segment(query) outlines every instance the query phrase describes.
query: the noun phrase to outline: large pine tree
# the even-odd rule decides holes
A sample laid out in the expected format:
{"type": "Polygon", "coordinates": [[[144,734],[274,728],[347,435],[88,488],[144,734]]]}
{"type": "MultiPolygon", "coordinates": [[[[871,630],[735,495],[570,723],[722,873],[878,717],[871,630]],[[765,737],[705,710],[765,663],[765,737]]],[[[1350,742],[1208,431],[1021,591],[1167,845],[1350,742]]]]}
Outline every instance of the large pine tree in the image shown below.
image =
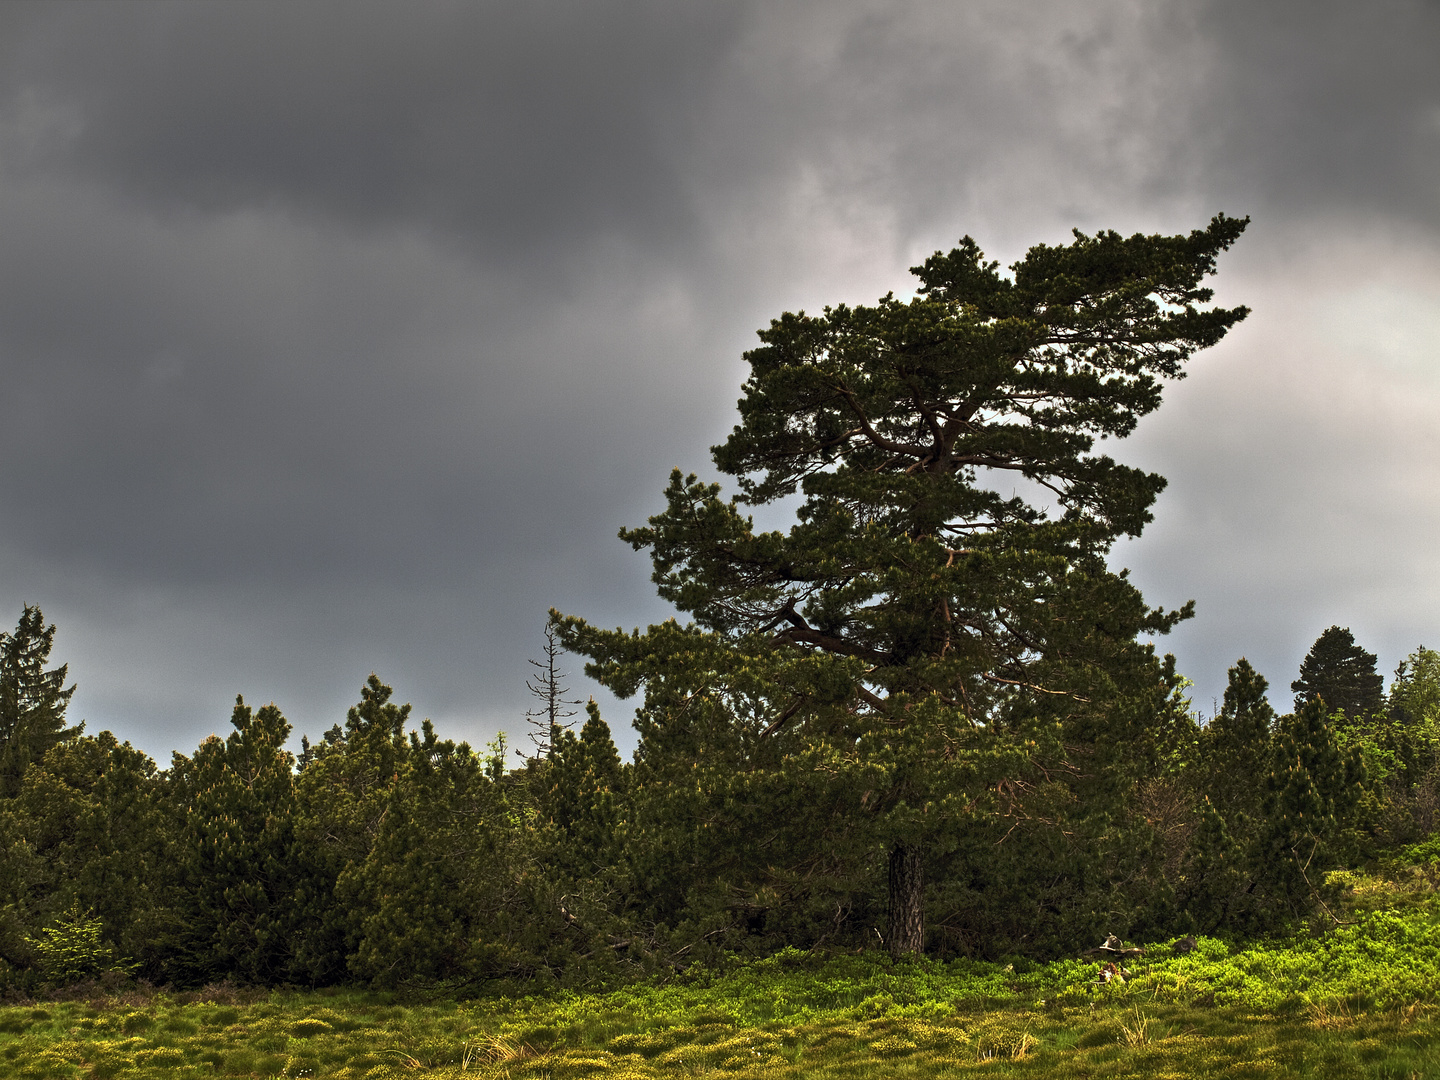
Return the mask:
{"type": "Polygon", "coordinates": [[[1154,718],[1172,690],[1161,663],[1136,635],[1168,631],[1183,614],[1149,609],[1128,579],[1105,565],[1113,541],[1140,533],[1164,480],[1094,452],[1096,440],[1123,437],[1160,404],[1162,379],[1180,377],[1191,353],[1217,343],[1247,310],[1203,307],[1213,296],[1201,283],[1247,223],[1221,215],[1202,230],[1179,236],[1076,235],[1068,247],[1035,246],[1004,278],[971,240],[918,266],[919,296],[811,315],[786,313],[759,334],[733,435],[713,452],[715,465],[737,483],[738,497],[675,470],[663,512],[621,537],[651,553],[659,593],[696,621],[628,635],[557,616],[563,644],[593,659],[588,671],[623,696],[645,687],[640,759],[688,743],[682,729],[721,708],[747,733],[748,765],[841,776],[854,792],[851,832],[884,847],[888,869],[889,947],[898,955],[922,950],[926,852],[952,847],[963,823],[1009,815],[1019,824],[1026,794],[1070,783],[1096,797],[1125,786],[1121,758],[1149,753],[1154,718]],[[799,504],[789,531],[758,532],[746,507],[799,504]],[[783,738],[782,765],[760,744],[783,738]]]}

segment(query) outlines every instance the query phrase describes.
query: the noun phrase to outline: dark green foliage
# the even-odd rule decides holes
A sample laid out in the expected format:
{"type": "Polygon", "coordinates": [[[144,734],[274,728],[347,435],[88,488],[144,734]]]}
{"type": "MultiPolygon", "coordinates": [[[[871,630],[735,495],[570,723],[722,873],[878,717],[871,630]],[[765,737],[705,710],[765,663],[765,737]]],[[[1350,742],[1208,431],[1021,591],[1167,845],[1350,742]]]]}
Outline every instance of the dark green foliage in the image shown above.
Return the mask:
{"type": "Polygon", "coordinates": [[[213,735],[189,758],[176,754],[169,776],[170,796],[180,816],[177,856],[182,868],[185,924],[177,944],[176,978],[202,981],[231,976],[246,981],[276,981],[287,971],[293,928],[292,894],[295,874],[291,854],[296,816],[293,783],[294,756],[284,749],[291,727],[273,703],[255,712],[238,697],[231,719],[234,730],[224,741],[213,735]]]}
{"type": "MultiPolygon", "coordinates": [[[[529,772],[506,775],[503,748],[484,758],[466,745],[438,739],[428,720],[418,732],[405,733],[411,707],[391,702],[392,690],[371,674],[343,729],[336,726],[316,744],[304,743],[295,785],[297,794],[294,974],[316,984],[356,979],[384,986],[422,982],[458,987],[483,979],[564,972],[584,950],[564,915],[551,868],[539,865],[546,843],[538,828],[529,772]]],[[[543,773],[549,766],[534,760],[529,771],[543,773]]],[[[614,766],[619,760],[601,723],[614,766]]],[[[587,748],[598,739],[590,724],[587,748]]]]}
{"type": "Polygon", "coordinates": [[[5,914],[0,922],[0,956],[17,963],[16,935],[33,934],[72,906],[96,913],[104,926],[106,939],[144,964],[146,974],[158,976],[168,930],[173,923],[174,828],[165,804],[163,784],[153,760],[104,731],[97,737],[75,737],[50,749],[43,760],[27,769],[18,797],[0,811],[0,827],[15,838],[0,856],[0,903],[5,914]]]}
{"type": "Polygon", "coordinates": [[[1365,775],[1360,753],[1342,748],[1321,700],[1312,700],[1283,720],[1273,740],[1272,766],[1265,782],[1264,821],[1258,846],[1266,886],[1296,907],[1317,895],[1317,885],[1344,853],[1344,833],[1361,798],[1365,775]]]}
{"type": "Polygon", "coordinates": [[[482,760],[466,745],[438,741],[428,720],[419,736],[412,734],[365,862],[348,866],[341,876],[339,899],[356,927],[356,945],[348,963],[353,974],[365,981],[389,986],[406,979],[453,980],[508,973],[515,961],[506,952],[518,903],[516,862],[524,862],[523,837],[508,827],[510,807],[485,773],[482,760]]]}
{"type": "Polygon", "coordinates": [[[347,958],[359,942],[357,920],[336,894],[342,878],[354,875],[370,856],[390,805],[408,747],[405,730],[411,707],[390,702],[393,691],[372,672],[361,690],[361,701],[348,710],[344,727],[332,726],[316,744],[303,739],[295,783],[296,813],[294,854],[296,930],[293,940],[292,976],[316,986],[349,979],[347,958]]]}
{"type": "MultiPolygon", "coordinates": [[[[977,821],[1008,825],[1030,817],[1027,801],[1103,820],[1168,746],[1174,675],[1136,635],[1165,632],[1187,613],[1150,610],[1125,576],[1109,571],[1104,558],[1116,538],[1140,533],[1164,481],[1092,452],[1097,438],[1122,437],[1160,403],[1160,379],[1178,377],[1189,355],[1218,341],[1246,310],[1197,309],[1212,297],[1200,284],[1246,223],[1218,216],[1207,229],[1176,237],[1081,236],[1066,248],[1036,247],[1003,279],[971,241],[916,268],[922,294],[912,301],[784,315],[761,333],[739,407],[741,422],[713,459],[740,489],[735,499],[676,470],[666,493],[668,509],[621,537],[651,553],[659,593],[696,621],[627,635],[556,615],[563,643],[593,660],[587,671],[622,695],[645,689],[638,764],[678,753],[680,767],[701,765],[692,752],[726,726],[737,733],[720,741],[745,757],[715,761],[715,770],[771,770],[777,792],[802,768],[834,777],[845,838],[843,879],[918,851],[947,858],[977,821]],[[757,533],[743,509],[799,495],[796,523],[788,532],[757,533]],[[1022,479],[1047,493],[1048,501],[1001,493],[1022,479]]],[[[889,875],[907,886],[889,897],[891,949],[906,954],[924,946],[914,911],[920,874],[889,875]]],[[[764,860],[787,880],[820,854],[800,846],[764,860]]],[[[749,870],[723,887],[742,897],[757,885],[749,870]]],[[[753,810],[768,822],[791,812],[783,800],[753,810]]],[[[732,828],[735,817],[704,814],[694,824],[732,828]]],[[[728,798],[718,784],[698,792],[700,804],[728,798]]]]}
{"type": "Polygon", "coordinates": [[[761,737],[759,722],[736,723],[732,706],[717,695],[695,695],[675,722],[656,722],[647,709],[638,718],[642,739],[634,767],[626,845],[643,922],[668,933],[668,950],[687,960],[707,958],[719,949],[765,952],[783,946],[833,943],[853,939],[860,928],[875,941],[870,927],[884,919],[883,895],[877,906],[874,895],[877,874],[883,875],[883,842],[853,824],[865,807],[867,790],[854,786],[851,773],[833,768],[833,760],[805,746],[796,730],[761,737]]]}
{"type": "Polygon", "coordinates": [[[1243,657],[1229,670],[1222,708],[1198,736],[1193,777],[1197,805],[1191,853],[1182,890],[1182,905],[1198,931],[1211,932],[1228,925],[1265,926],[1272,914],[1265,894],[1256,892],[1256,884],[1263,872],[1261,847],[1267,782],[1274,766],[1274,730],[1278,719],[1267,699],[1268,682],[1243,657]]]}
{"type": "MultiPolygon", "coordinates": [[[[372,673],[345,719],[292,756],[281,711],[236,703],[230,731],[162,770],[132,747],[64,727],[66,668],[45,669],[55,630],[28,606],[14,635],[0,635],[0,992],[137,965],[144,977],[176,983],[363,984],[403,993],[482,992],[482,984],[581,985],[773,953],[794,965],[883,946],[917,972],[938,957],[1001,961],[993,989],[1013,992],[1037,958],[1073,956],[1112,935],[1153,942],[1182,933],[1274,932],[1345,903],[1349,871],[1379,844],[1415,844],[1440,823],[1440,656],[1423,648],[1406,660],[1383,703],[1373,658],[1336,626],[1321,635],[1300,673],[1296,714],[1276,718],[1264,680],[1242,657],[1231,670],[1222,708],[1204,727],[1183,696],[1187,682],[1148,642],[1189,613],[1155,610],[1109,561],[1115,541],[1141,532],[1164,481],[1097,453],[1097,440],[1128,435],[1195,351],[1216,343],[1246,312],[1211,308],[1203,280],[1245,224],[1221,217],[1186,237],[1081,236],[1065,248],[1035,247],[1004,279],[970,241],[923,264],[916,299],[784,315],[759,335],[735,430],[713,457],[738,493],[674,472],[663,511],[622,537],[651,555],[657,589],[691,619],[624,634],[551,612],[544,661],[530,680],[540,752],[512,770],[503,733],[484,754],[440,737],[372,673]],[[624,763],[593,700],[580,731],[566,730],[561,645],[589,658],[588,671],[622,696],[642,691],[635,761],[624,763]],[[796,511],[788,530],[757,532],[749,511],[782,500],[796,511]]],[[[222,1064],[234,1073],[310,1072],[338,1017],[315,1015],[283,1025],[289,1060],[244,1050],[222,1064]]],[[[870,989],[855,1007],[884,1014],[870,989]]],[[[873,981],[877,957],[855,959],[873,981]]]]}
{"type": "Polygon", "coordinates": [[[83,726],[65,728],[65,713],[76,687],[65,688],[68,666],[45,670],[56,631],[54,624],[46,628],[40,608],[26,605],[13,633],[0,632],[0,797],[15,796],[28,764],[41,760],[50,747],[80,732],[83,726]]]}
{"type": "Polygon", "coordinates": [[[1290,687],[1296,693],[1295,706],[1298,711],[1305,703],[1322,698],[1329,712],[1344,711],[1350,718],[1367,716],[1381,709],[1383,680],[1376,670],[1376,656],[1357,645],[1349,628],[1331,626],[1319,636],[1302,662],[1299,677],[1290,687]]]}
{"type": "Polygon", "coordinates": [[[578,879],[604,873],[620,859],[618,828],[622,821],[627,784],[626,771],[593,698],[587,703],[587,720],[578,738],[571,732],[553,728],[555,740],[549,751],[549,768],[542,772],[544,791],[539,800],[541,812],[547,814],[561,838],[560,861],[578,879]]]}
{"type": "Polygon", "coordinates": [[[1260,816],[1265,780],[1270,770],[1272,733],[1278,719],[1267,699],[1268,682],[1242,657],[1230,671],[1221,709],[1204,730],[1198,746],[1199,762],[1204,774],[1204,794],[1227,822],[1232,832],[1249,833],[1257,824],[1260,816]]]}

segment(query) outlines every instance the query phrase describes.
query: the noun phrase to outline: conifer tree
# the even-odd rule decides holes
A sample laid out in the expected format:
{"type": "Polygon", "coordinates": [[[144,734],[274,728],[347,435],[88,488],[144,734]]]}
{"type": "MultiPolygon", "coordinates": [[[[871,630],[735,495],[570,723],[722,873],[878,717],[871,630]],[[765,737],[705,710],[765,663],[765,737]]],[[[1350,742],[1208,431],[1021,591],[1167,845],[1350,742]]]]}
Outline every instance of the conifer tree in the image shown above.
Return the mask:
{"type": "Polygon", "coordinates": [[[292,977],[314,984],[331,984],[349,976],[349,959],[359,942],[355,877],[372,853],[411,750],[405,731],[412,706],[392,702],[393,689],[372,672],[362,687],[359,702],[347,710],[344,726],[334,725],[315,744],[303,737],[296,784],[296,832],[293,862],[296,884],[292,977]]]}
{"type": "Polygon", "coordinates": [[[30,857],[30,866],[0,867],[0,876],[21,887],[0,901],[34,929],[53,920],[65,908],[77,905],[101,918],[106,938],[125,955],[141,961],[149,978],[163,975],[163,953],[174,925],[173,899],[175,836],[164,807],[162,783],[153,760],[107,731],[95,736],[75,737],[58,744],[28,770],[11,808],[23,849],[30,857]]]}
{"type": "Polygon", "coordinates": [[[1374,803],[1373,825],[1383,836],[1383,844],[1409,843],[1431,834],[1440,822],[1440,654],[1421,646],[1398,665],[1384,707],[1356,717],[1346,716],[1338,733],[1344,744],[1355,748],[1363,755],[1374,803]]]}
{"type": "Polygon", "coordinates": [[[1316,698],[1302,705],[1295,714],[1284,718],[1273,741],[1272,766],[1265,780],[1264,805],[1265,820],[1258,853],[1264,877],[1278,896],[1293,905],[1318,895],[1316,886],[1341,855],[1340,841],[1361,798],[1365,772],[1359,751],[1341,747],[1322,700],[1316,698]]]}
{"type": "Polygon", "coordinates": [[[1350,629],[1332,625],[1319,636],[1302,662],[1299,677],[1291,685],[1297,711],[1306,703],[1321,698],[1329,712],[1344,711],[1351,719],[1367,716],[1379,710],[1383,702],[1383,678],[1376,670],[1377,657],[1357,644],[1350,629]]]}
{"type": "Polygon", "coordinates": [[[1269,772],[1271,736],[1277,717],[1267,698],[1268,682],[1242,657],[1230,671],[1221,709],[1206,728],[1199,748],[1207,778],[1206,795],[1233,827],[1239,815],[1254,820],[1258,816],[1264,778],[1269,772]]]}
{"type": "Polygon", "coordinates": [[[18,792],[25,769],[33,762],[38,762],[51,747],[83,730],[83,726],[65,727],[65,713],[76,686],[64,687],[69,665],[45,670],[56,632],[55,624],[46,628],[40,608],[26,604],[14,632],[0,632],[0,797],[12,797],[18,792]]]}
{"type": "Polygon", "coordinates": [[[564,856],[578,874],[595,874],[611,867],[616,857],[615,834],[623,812],[624,768],[607,724],[603,720],[593,699],[587,703],[587,720],[577,738],[572,732],[561,732],[550,753],[550,769],[543,775],[547,790],[543,802],[564,841],[564,856]]]}
{"type": "Polygon", "coordinates": [[[1268,682],[1243,657],[1228,671],[1228,682],[1221,709],[1199,735],[1195,773],[1198,779],[1196,832],[1193,841],[1193,860],[1181,903],[1198,928],[1209,932],[1223,925],[1247,924],[1266,915],[1256,909],[1252,889],[1256,880],[1264,821],[1266,784],[1273,767],[1273,732],[1278,720],[1267,698],[1268,682]]]}
{"type": "Polygon", "coordinates": [[[1421,645],[1397,666],[1388,697],[1389,707],[1397,722],[1411,724],[1440,724],[1440,653],[1421,645]]]}
{"type": "Polygon", "coordinates": [[[1165,632],[1187,613],[1149,609],[1126,575],[1110,572],[1104,559],[1115,539],[1139,534],[1165,481],[1094,452],[1096,440],[1123,437],[1161,402],[1161,379],[1180,377],[1190,355],[1219,341],[1246,309],[1201,309],[1213,296],[1201,283],[1246,224],[1223,216],[1187,236],[1077,235],[1068,247],[1035,246],[1005,279],[970,240],[914,269],[922,284],[916,299],[780,316],[750,353],[738,427],[712,457],[740,493],[722,500],[720,486],[674,471],[666,493],[667,509],[621,537],[651,554],[659,594],[696,620],[627,635],[556,615],[561,644],[592,659],[586,671],[623,696],[644,687],[639,760],[686,742],[682,729],[718,708],[746,730],[745,745],[785,740],[777,767],[842,775],[861,811],[849,818],[851,834],[883,848],[888,884],[888,947],[898,956],[922,950],[926,855],[953,850],[965,822],[1024,816],[1016,800],[1067,777],[1085,791],[1070,803],[1117,797],[1133,779],[1121,765],[1156,751],[1154,724],[1175,685],[1141,635],[1165,632]],[[799,496],[796,523],[786,532],[758,532],[745,509],[799,496]],[[1012,478],[1046,494],[1033,500],[1012,490],[1012,478]],[[1083,747],[1084,770],[1067,760],[1083,747]]]}
{"type": "Polygon", "coordinates": [[[292,727],[273,703],[254,711],[237,695],[227,739],[212,735],[188,758],[176,753],[170,774],[172,804],[181,816],[181,833],[177,853],[182,865],[186,898],[187,933],[177,973],[181,978],[208,979],[228,976],[259,983],[279,981],[287,972],[291,950],[295,866],[292,859],[295,816],[293,777],[294,756],[284,748],[292,727]]]}
{"type": "Polygon", "coordinates": [[[387,788],[383,813],[364,861],[348,866],[342,875],[340,894],[345,916],[354,926],[354,945],[349,960],[351,974],[380,985],[392,986],[407,980],[462,980],[505,972],[507,924],[520,915],[512,843],[518,830],[511,829],[503,799],[485,773],[483,762],[468,745],[439,740],[427,719],[419,733],[413,732],[393,783],[387,788]]]}

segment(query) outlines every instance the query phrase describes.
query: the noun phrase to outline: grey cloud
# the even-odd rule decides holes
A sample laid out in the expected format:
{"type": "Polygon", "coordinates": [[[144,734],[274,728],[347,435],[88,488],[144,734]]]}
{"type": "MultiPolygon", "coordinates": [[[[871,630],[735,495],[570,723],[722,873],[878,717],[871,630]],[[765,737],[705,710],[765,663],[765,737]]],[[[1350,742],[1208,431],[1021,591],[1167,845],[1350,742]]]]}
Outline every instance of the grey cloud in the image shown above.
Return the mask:
{"type": "Polygon", "coordinates": [[[1437,9],[1419,3],[1246,5],[1112,0],[1091,4],[815,3],[5,5],[0,11],[0,447],[0,605],[42,602],[82,685],[76,709],[161,753],[223,725],[232,693],[275,700],[312,733],[338,718],[371,667],[456,733],[480,740],[524,711],[523,668],[551,604],[613,626],[662,617],[643,562],[613,536],[653,511],[670,465],[705,471],[706,449],[728,430],[753,329],[784,309],[868,300],[911,283],[904,268],[968,231],[1005,262],[1069,229],[1189,230],[1218,210],[1257,215],[1251,231],[1221,268],[1222,299],[1258,310],[1121,453],[1172,478],[1151,531],[1123,552],[1156,604],[1201,600],[1200,617],[1170,641],[1207,702],[1243,650],[1279,685],[1324,624],[1349,622],[1395,659],[1422,638],[1428,579],[1402,593],[1438,508],[1429,474],[1411,465],[1438,413],[1426,393],[1397,391],[1429,364],[1388,263],[1404,261],[1423,305],[1433,274],[1437,9]],[[1293,348],[1307,290],[1340,296],[1345,273],[1372,284],[1350,329],[1318,330],[1293,348]],[[1368,421],[1394,430],[1390,440],[1312,441],[1364,386],[1386,386],[1368,421]],[[1366,350],[1366,314],[1382,310],[1397,343],[1366,350]],[[1328,536],[1385,553],[1367,564],[1332,557],[1328,536]],[[1385,509],[1377,474],[1409,487],[1385,509]],[[1333,488],[1369,510],[1348,517],[1333,488]]]}
{"type": "Polygon", "coordinates": [[[1266,258],[1228,279],[1228,289],[1253,303],[1256,310],[1225,348],[1203,359],[1137,435],[1128,453],[1171,479],[1145,537],[1117,552],[1153,603],[1197,599],[1198,617],[1159,644],[1175,651],[1198,685],[1197,703],[1207,710],[1224,689],[1224,669],[1243,654],[1272,680],[1276,705],[1285,705],[1298,662],[1320,631],[1331,624],[1350,625],[1387,671],[1420,643],[1434,643],[1440,580],[1434,572],[1432,539],[1440,525],[1440,367],[1431,344],[1426,358],[1398,328],[1422,329],[1440,308],[1440,271],[1427,244],[1381,242],[1361,228],[1346,234],[1330,223],[1302,258],[1292,258],[1282,276],[1266,258]],[[1417,304],[1409,319],[1389,328],[1376,325],[1377,296],[1408,296],[1417,304]]]}
{"type": "Polygon", "coordinates": [[[653,237],[684,230],[689,210],[675,178],[675,146],[691,138],[691,113],[728,48],[738,8],[731,4],[583,3],[488,4],[268,3],[204,5],[73,5],[30,34],[8,80],[19,104],[67,118],[72,136],[50,144],[31,166],[91,175],[155,206],[214,212],[245,206],[286,206],[368,228],[384,222],[421,222],[513,262],[531,258],[542,237],[552,244],[578,243],[607,228],[653,237]]]}
{"type": "Polygon", "coordinates": [[[1213,64],[1196,134],[1213,160],[1208,169],[1212,186],[1236,188],[1253,193],[1265,212],[1299,219],[1317,212],[1405,220],[1433,232],[1440,228],[1440,192],[1434,180],[1440,168],[1440,87],[1435,60],[1440,53],[1440,7],[1425,0],[1389,0],[1361,5],[1334,0],[1261,4],[1216,0],[1201,9],[1213,64]]]}

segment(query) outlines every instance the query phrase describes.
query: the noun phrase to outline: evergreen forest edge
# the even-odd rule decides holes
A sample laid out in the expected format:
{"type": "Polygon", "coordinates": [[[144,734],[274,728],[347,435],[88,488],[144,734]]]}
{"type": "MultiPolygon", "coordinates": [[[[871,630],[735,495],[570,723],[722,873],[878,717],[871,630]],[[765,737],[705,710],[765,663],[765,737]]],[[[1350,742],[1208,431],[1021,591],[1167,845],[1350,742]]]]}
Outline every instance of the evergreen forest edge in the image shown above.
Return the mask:
{"type": "Polygon", "coordinates": [[[1032,961],[1079,955],[1112,934],[1129,941],[1268,934],[1330,923],[1344,873],[1434,834],[1440,798],[1440,654],[1418,647],[1385,688],[1374,658],[1340,626],[1322,632],[1294,680],[1295,711],[1276,716],[1263,677],[1239,659],[1217,714],[1201,724],[1173,662],[1143,642],[1191,613],[1152,610],[1105,558],[1115,539],[1139,534],[1165,481],[1093,453],[1096,441],[1127,436],[1193,352],[1217,343],[1246,310],[1209,308],[1203,281],[1246,223],[1221,216],[1185,237],[1080,235],[1067,247],[1037,246],[1003,278],[970,240],[915,269],[923,284],[914,300],[782,317],[760,334],[734,435],[714,453],[739,495],[675,471],[664,512],[621,537],[652,556],[659,593],[692,619],[623,634],[554,612],[530,688],[537,698],[535,750],[512,768],[503,736],[484,752],[441,738],[372,673],[344,722],[289,753],[290,726],[277,708],[236,702],[229,732],[162,768],[127,743],[67,726],[68,669],[48,666],[56,632],[32,606],[0,641],[0,990],[16,994],[103,975],[188,987],[224,980],[257,985],[424,987],[464,994],[489,985],[598,985],[792,951],[1032,961]],[[593,701],[577,733],[556,662],[559,647],[589,658],[588,673],[622,696],[640,694],[635,761],[623,763],[593,701]],[[754,531],[747,508],[798,495],[804,500],[789,533],[754,531]],[[982,478],[1010,473],[1047,492],[1048,506],[1002,496],[982,478]]]}

